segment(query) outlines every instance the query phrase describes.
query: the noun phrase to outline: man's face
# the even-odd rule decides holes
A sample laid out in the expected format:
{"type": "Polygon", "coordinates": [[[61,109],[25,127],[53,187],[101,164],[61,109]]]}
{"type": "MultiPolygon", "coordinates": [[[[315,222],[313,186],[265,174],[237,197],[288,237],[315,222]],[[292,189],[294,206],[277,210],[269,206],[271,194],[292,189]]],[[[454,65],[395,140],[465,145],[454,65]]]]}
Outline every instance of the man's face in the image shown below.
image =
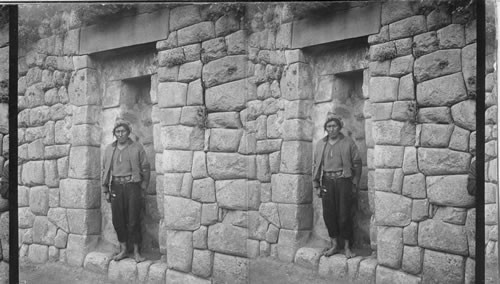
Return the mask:
{"type": "Polygon", "coordinates": [[[116,128],[114,133],[117,138],[118,143],[120,143],[121,144],[126,142],[128,138],[130,133],[129,133],[125,127],[121,126],[120,126],[116,128]]]}
{"type": "Polygon", "coordinates": [[[336,138],[339,134],[341,129],[340,125],[338,125],[335,121],[331,121],[326,124],[326,127],[325,127],[329,137],[332,138],[336,138]]]}

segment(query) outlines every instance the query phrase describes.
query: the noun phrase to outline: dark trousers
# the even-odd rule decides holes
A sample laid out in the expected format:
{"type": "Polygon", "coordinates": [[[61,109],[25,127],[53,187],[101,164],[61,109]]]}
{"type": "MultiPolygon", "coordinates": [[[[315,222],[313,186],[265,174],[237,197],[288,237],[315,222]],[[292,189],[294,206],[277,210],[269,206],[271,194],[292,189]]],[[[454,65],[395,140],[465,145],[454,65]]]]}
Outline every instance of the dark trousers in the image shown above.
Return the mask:
{"type": "Polygon", "coordinates": [[[322,196],[323,216],[330,238],[335,238],[340,237],[345,240],[352,241],[353,221],[351,216],[352,194],[352,183],[350,178],[338,178],[334,179],[323,177],[323,186],[328,191],[322,196]]]}
{"type": "Polygon", "coordinates": [[[141,190],[139,183],[127,183],[123,184],[111,184],[111,191],[115,196],[111,198],[112,222],[118,237],[119,242],[127,242],[137,244],[141,244],[141,229],[140,216],[142,203],[141,190]]]}

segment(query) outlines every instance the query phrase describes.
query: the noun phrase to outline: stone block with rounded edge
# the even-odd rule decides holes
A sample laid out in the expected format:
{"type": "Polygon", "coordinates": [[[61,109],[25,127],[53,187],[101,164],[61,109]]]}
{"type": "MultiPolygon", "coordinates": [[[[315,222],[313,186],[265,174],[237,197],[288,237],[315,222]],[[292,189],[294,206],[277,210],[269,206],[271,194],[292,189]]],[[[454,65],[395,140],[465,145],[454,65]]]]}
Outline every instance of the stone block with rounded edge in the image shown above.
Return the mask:
{"type": "Polygon", "coordinates": [[[86,68],[78,70],[72,74],[69,84],[68,88],[69,102],[74,105],[78,106],[89,105],[99,105],[101,102],[101,93],[99,90],[98,78],[99,76],[95,69],[86,68]]]}
{"type": "Polygon", "coordinates": [[[43,168],[44,161],[30,161],[24,164],[21,173],[21,178],[22,184],[27,186],[40,185],[44,184],[45,180],[44,173],[44,166],[43,168]]]}
{"type": "Polygon", "coordinates": [[[67,263],[73,266],[77,266],[78,267],[83,265],[85,256],[90,252],[97,246],[99,235],[81,235],[69,234],[68,237],[67,247],[66,251],[67,263]]]}
{"type": "Polygon", "coordinates": [[[461,55],[460,49],[449,49],[445,50],[439,50],[426,55],[424,55],[415,60],[414,67],[414,75],[417,82],[421,82],[438,77],[455,73],[460,72],[462,68],[461,61],[461,55]]]}
{"type": "Polygon", "coordinates": [[[312,99],[312,91],[311,78],[312,74],[311,69],[309,65],[304,63],[295,63],[290,65],[284,70],[280,83],[282,98],[291,101],[295,100],[312,99]]]}
{"type": "Polygon", "coordinates": [[[417,153],[419,170],[426,175],[435,175],[458,174],[462,174],[467,172],[470,163],[471,155],[468,153],[455,151],[447,149],[431,148],[418,148],[417,153]]]}
{"type": "Polygon", "coordinates": [[[467,94],[461,72],[441,77],[417,84],[417,103],[421,106],[433,106],[438,107],[451,105],[461,101],[467,98],[467,94]]]}
{"type": "Polygon", "coordinates": [[[202,75],[203,80],[206,88],[208,88],[225,83],[242,79],[248,76],[247,72],[248,62],[248,57],[245,55],[235,55],[229,56],[212,61],[208,63],[203,66],[202,75]]]}
{"type": "Polygon", "coordinates": [[[312,200],[312,183],[311,176],[307,175],[285,174],[281,173],[272,175],[271,179],[272,189],[272,202],[284,203],[297,204],[310,203],[312,200]]]}
{"type": "Polygon", "coordinates": [[[60,181],[60,201],[61,207],[68,208],[77,208],[86,209],[97,208],[100,206],[101,192],[100,182],[97,180],[66,179],[65,179],[60,181]]]}
{"type": "Polygon", "coordinates": [[[240,114],[237,112],[218,112],[214,113],[209,113],[207,119],[207,126],[210,128],[228,128],[230,129],[241,128],[242,126],[240,119],[240,114]]]}
{"type": "Polygon", "coordinates": [[[232,179],[247,178],[251,179],[256,177],[256,167],[255,156],[248,156],[242,155],[235,153],[220,153],[208,152],[206,156],[207,156],[207,167],[209,176],[216,180],[227,179],[232,179]]]}
{"type": "Polygon", "coordinates": [[[447,176],[430,176],[426,177],[427,191],[427,195],[431,203],[443,206],[466,207],[472,207],[474,204],[474,196],[470,196],[467,191],[467,175],[451,175],[447,176]]]}
{"type": "Polygon", "coordinates": [[[35,186],[30,189],[29,194],[29,205],[30,209],[35,215],[39,215],[46,216],[48,212],[49,208],[49,190],[47,186],[35,186]]]}
{"type": "Polygon", "coordinates": [[[305,230],[294,230],[280,229],[278,242],[277,245],[277,255],[280,261],[290,262],[293,261],[296,251],[305,244],[311,233],[311,231],[305,230]]]}
{"type": "Polygon", "coordinates": [[[375,194],[375,203],[376,219],[377,225],[382,226],[393,226],[402,227],[406,226],[410,224],[411,218],[411,199],[400,195],[386,192],[376,191],[375,194]]]}
{"type": "Polygon", "coordinates": [[[417,284],[421,283],[421,278],[404,272],[388,268],[382,265],[378,265],[376,270],[375,283],[400,283],[417,284]]]}
{"type": "Polygon", "coordinates": [[[238,148],[241,138],[243,131],[240,129],[219,129],[211,129],[210,133],[209,144],[209,150],[215,152],[237,152],[238,148]]]}
{"type": "Polygon", "coordinates": [[[228,224],[218,223],[213,225],[208,228],[208,248],[213,251],[221,253],[245,257],[247,254],[246,241],[248,233],[246,229],[228,224]]]}
{"type": "Polygon", "coordinates": [[[425,147],[444,148],[448,147],[449,143],[454,127],[454,125],[450,124],[422,124],[421,132],[420,137],[420,146],[425,147]]]}
{"type": "Polygon", "coordinates": [[[187,126],[181,125],[174,125],[170,126],[163,126],[161,135],[164,149],[171,150],[202,150],[204,146],[205,133],[203,129],[198,127],[187,126]]]}
{"type": "Polygon", "coordinates": [[[406,175],[404,176],[402,192],[404,196],[407,196],[413,198],[426,198],[426,188],[425,177],[424,175],[420,173],[415,173],[417,174],[406,175]]]}
{"type": "Polygon", "coordinates": [[[18,209],[18,227],[21,229],[27,229],[32,227],[34,222],[35,216],[28,207],[23,207],[18,209]]]}
{"type": "Polygon", "coordinates": [[[310,269],[315,270],[317,269],[319,264],[320,258],[322,255],[322,248],[304,247],[299,249],[298,249],[295,256],[294,263],[295,263],[301,266],[310,269]]]}
{"type": "Polygon", "coordinates": [[[120,261],[115,261],[113,260],[109,263],[107,276],[110,280],[118,282],[131,283],[135,282],[138,274],[137,263],[132,258],[127,258],[120,261]]]}
{"type": "Polygon", "coordinates": [[[225,283],[230,278],[232,283],[237,284],[244,284],[248,282],[249,270],[250,264],[249,259],[241,257],[236,256],[232,256],[219,253],[214,253],[213,276],[213,282],[218,284],[219,283],[225,283]]]}
{"type": "Polygon", "coordinates": [[[371,45],[369,51],[369,56],[370,60],[375,61],[387,61],[397,56],[396,46],[395,46],[394,42],[387,42],[385,43],[378,44],[374,45],[371,45]]]}
{"type": "Polygon", "coordinates": [[[476,130],[476,104],[475,100],[466,100],[452,106],[451,109],[452,116],[455,123],[457,125],[468,130],[472,131],[476,130]]]}
{"type": "Polygon", "coordinates": [[[376,258],[364,258],[359,264],[358,273],[356,279],[359,283],[367,283],[374,284],[375,282],[376,269],[378,264],[376,258]]]}
{"type": "Polygon", "coordinates": [[[96,251],[94,251],[86,255],[84,262],[83,267],[87,270],[101,274],[107,274],[109,264],[112,259],[112,253],[108,253],[96,251]]]}
{"type": "Polygon", "coordinates": [[[413,54],[417,57],[437,51],[439,48],[439,44],[436,32],[434,31],[430,31],[432,32],[429,32],[417,35],[414,38],[414,45],[413,54]]]}
{"type": "Polygon", "coordinates": [[[201,225],[211,225],[216,223],[218,219],[218,215],[219,209],[217,203],[203,203],[202,206],[201,225]]]}
{"type": "Polygon", "coordinates": [[[186,105],[188,85],[186,83],[172,82],[161,82],[158,86],[158,105],[160,108],[181,107],[186,105]]]}
{"type": "Polygon", "coordinates": [[[297,174],[307,174],[311,173],[312,155],[312,142],[296,141],[284,141],[282,144],[281,153],[281,157],[280,170],[282,173],[297,174]]]}
{"type": "Polygon", "coordinates": [[[211,178],[204,178],[202,179],[198,179],[193,181],[192,195],[192,199],[196,201],[203,202],[214,202],[216,201],[215,196],[215,184],[213,179],[211,178]]]}
{"type": "Polygon", "coordinates": [[[193,274],[194,274],[201,277],[206,278],[210,277],[212,273],[213,260],[213,256],[214,252],[207,250],[197,250],[195,249],[193,253],[193,263],[192,268],[193,274]]]}
{"type": "Polygon", "coordinates": [[[212,38],[215,36],[215,32],[214,23],[210,21],[205,22],[197,23],[178,30],[177,32],[178,44],[180,46],[204,41],[212,38]]]}
{"type": "Polygon", "coordinates": [[[205,279],[194,276],[193,275],[181,272],[171,269],[167,269],[165,276],[166,282],[166,283],[173,284],[182,284],[186,283],[197,284],[209,284],[212,282],[209,280],[205,279]]]}
{"type": "Polygon", "coordinates": [[[69,227],[67,215],[66,213],[67,209],[65,208],[50,208],[47,214],[48,220],[53,223],[59,228],[66,232],[69,232],[69,227]]]}
{"type": "Polygon", "coordinates": [[[344,255],[340,254],[336,254],[329,257],[321,256],[319,262],[318,270],[318,274],[324,277],[332,278],[338,280],[348,280],[348,271],[347,259],[344,255]]]}
{"type": "Polygon", "coordinates": [[[437,33],[439,44],[440,49],[460,48],[465,45],[465,35],[464,26],[459,24],[452,24],[438,30],[437,33]]]}
{"type": "Polygon", "coordinates": [[[403,242],[405,245],[409,245],[416,246],[418,243],[418,223],[416,222],[411,222],[409,225],[403,228],[403,242]]]}
{"type": "Polygon", "coordinates": [[[421,123],[433,123],[444,124],[451,123],[453,122],[451,116],[451,110],[449,107],[443,106],[445,107],[426,107],[420,108],[417,114],[417,121],[421,123]]]}
{"type": "Polygon", "coordinates": [[[403,257],[403,228],[395,227],[390,227],[378,226],[377,237],[377,259],[379,264],[389,267],[397,269],[401,268],[402,261],[403,257]]]}
{"type": "Polygon", "coordinates": [[[100,179],[100,157],[101,155],[100,148],[96,147],[80,146],[71,147],[69,161],[68,175],[70,178],[85,179],[100,179]]]}
{"type": "Polygon", "coordinates": [[[462,70],[466,87],[469,95],[475,95],[476,93],[476,63],[477,44],[476,43],[465,46],[462,50],[462,55],[461,59],[462,63],[462,70]]]}
{"type": "Polygon", "coordinates": [[[411,174],[418,173],[417,156],[417,148],[413,147],[409,146],[411,147],[405,147],[404,153],[403,164],[402,168],[405,175],[406,174],[411,174]]]}
{"type": "Polygon", "coordinates": [[[370,88],[369,92],[370,94],[370,98],[372,102],[387,102],[396,101],[398,97],[399,80],[398,78],[384,77],[371,77],[370,80],[370,88]]]}
{"type": "Polygon", "coordinates": [[[259,208],[259,212],[264,218],[277,227],[281,227],[280,221],[280,217],[278,211],[278,203],[266,202],[261,204],[259,208]]]}
{"type": "Polygon", "coordinates": [[[193,251],[192,232],[185,231],[167,230],[167,253],[167,266],[174,269],[185,272],[191,271],[193,256],[193,251]]]}
{"type": "Polygon", "coordinates": [[[419,223],[418,230],[418,242],[419,246],[429,249],[443,251],[449,253],[467,256],[469,251],[466,232],[463,226],[446,223],[438,220],[429,219],[419,223]]]}
{"type": "Polygon", "coordinates": [[[408,55],[406,56],[398,57],[394,59],[391,60],[390,70],[389,75],[392,76],[400,77],[407,74],[412,72],[413,71],[413,67],[414,59],[412,55],[408,55]]]}
{"type": "Polygon", "coordinates": [[[212,87],[206,89],[205,99],[207,110],[211,112],[216,112],[239,111],[245,108],[245,104],[248,98],[251,94],[256,93],[256,85],[245,79],[242,80],[239,80],[230,82],[220,85],[212,87]]]}
{"type": "Polygon", "coordinates": [[[101,227],[101,214],[100,209],[92,209],[88,210],[84,209],[67,209],[66,211],[69,228],[69,233],[83,235],[96,234],[100,233],[101,227]]]}
{"type": "Polygon", "coordinates": [[[424,253],[423,263],[422,280],[423,283],[426,283],[434,281],[438,279],[444,283],[462,283],[464,280],[465,264],[465,260],[463,256],[452,254],[434,251],[427,248],[424,253]]]}
{"type": "Polygon", "coordinates": [[[164,217],[165,215],[164,223],[165,227],[172,230],[179,230],[192,231],[196,230],[200,227],[201,213],[201,203],[188,199],[179,197],[171,196],[164,196],[164,217]]]}
{"type": "Polygon", "coordinates": [[[45,245],[33,244],[29,246],[28,255],[28,259],[33,263],[46,263],[48,260],[48,246],[45,245]]]}
{"type": "Polygon", "coordinates": [[[313,223],[313,208],[311,204],[278,204],[278,213],[280,217],[281,229],[300,230],[305,230],[312,229],[313,223]]]}
{"type": "Polygon", "coordinates": [[[201,61],[195,61],[193,62],[189,62],[182,64],[179,68],[178,81],[181,82],[190,82],[200,78],[201,77],[202,63],[201,61]]]}
{"type": "Polygon", "coordinates": [[[36,216],[33,223],[32,233],[32,237],[33,243],[36,243],[46,245],[55,245],[55,237],[57,233],[57,228],[54,224],[49,221],[47,217],[43,216],[36,216]]]}
{"type": "Polygon", "coordinates": [[[374,164],[376,168],[399,168],[403,165],[404,147],[402,146],[376,145],[375,145],[374,149],[374,164]]]}
{"type": "Polygon", "coordinates": [[[182,172],[191,172],[192,168],[192,163],[193,151],[169,150],[165,150],[163,153],[163,169],[167,172],[177,173],[182,172]]]}
{"type": "Polygon", "coordinates": [[[385,121],[374,121],[372,133],[374,142],[379,145],[391,145],[412,146],[415,144],[416,132],[416,127],[413,123],[391,120],[385,121]]]}
{"type": "Polygon", "coordinates": [[[243,179],[237,179],[235,180],[216,180],[215,184],[216,194],[216,199],[220,207],[229,209],[244,210],[252,209],[257,210],[260,205],[260,189],[257,187],[251,186],[251,182],[247,180],[243,179]]]}

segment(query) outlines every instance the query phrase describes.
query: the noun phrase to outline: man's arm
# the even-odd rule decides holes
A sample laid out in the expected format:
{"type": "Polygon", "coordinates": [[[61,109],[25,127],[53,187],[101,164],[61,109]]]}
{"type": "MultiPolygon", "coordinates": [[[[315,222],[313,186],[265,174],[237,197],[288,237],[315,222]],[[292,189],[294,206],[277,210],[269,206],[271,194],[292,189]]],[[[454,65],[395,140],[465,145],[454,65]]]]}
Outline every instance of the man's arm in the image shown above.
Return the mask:
{"type": "Polygon", "coordinates": [[[143,147],[141,145],[139,154],[141,175],[142,176],[141,187],[144,191],[148,188],[150,180],[150,175],[151,167],[147,157],[147,155],[143,147]]]}

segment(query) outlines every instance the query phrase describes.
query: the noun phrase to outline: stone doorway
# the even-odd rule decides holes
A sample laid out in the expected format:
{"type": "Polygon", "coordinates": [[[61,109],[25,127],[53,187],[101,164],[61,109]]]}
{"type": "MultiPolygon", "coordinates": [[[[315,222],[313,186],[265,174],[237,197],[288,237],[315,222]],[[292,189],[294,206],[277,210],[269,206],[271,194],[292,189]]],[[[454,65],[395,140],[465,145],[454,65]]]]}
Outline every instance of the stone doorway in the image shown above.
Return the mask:
{"type": "MultiPolygon", "coordinates": [[[[369,254],[370,248],[370,229],[375,227],[371,225],[372,214],[374,210],[373,202],[369,202],[370,191],[368,189],[368,169],[367,164],[368,150],[365,132],[365,118],[363,114],[366,98],[363,93],[366,76],[365,70],[366,66],[365,56],[368,50],[366,39],[356,39],[337,43],[321,45],[304,49],[306,60],[310,63],[311,69],[314,97],[312,112],[312,117],[314,124],[313,142],[315,143],[326,135],[323,124],[329,111],[333,111],[343,118],[344,124],[343,133],[353,139],[358,147],[363,161],[363,170],[360,185],[360,192],[359,201],[361,205],[361,212],[353,212],[355,220],[354,232],[355,240],[355,248],[364,250],[363,254],[369,254]]],[[[321,200],[315,196],[313,200],[314,215],[313,236],[315,241],[327,242],[329,239],[323,219],[322,212],[321,200]]]]}

